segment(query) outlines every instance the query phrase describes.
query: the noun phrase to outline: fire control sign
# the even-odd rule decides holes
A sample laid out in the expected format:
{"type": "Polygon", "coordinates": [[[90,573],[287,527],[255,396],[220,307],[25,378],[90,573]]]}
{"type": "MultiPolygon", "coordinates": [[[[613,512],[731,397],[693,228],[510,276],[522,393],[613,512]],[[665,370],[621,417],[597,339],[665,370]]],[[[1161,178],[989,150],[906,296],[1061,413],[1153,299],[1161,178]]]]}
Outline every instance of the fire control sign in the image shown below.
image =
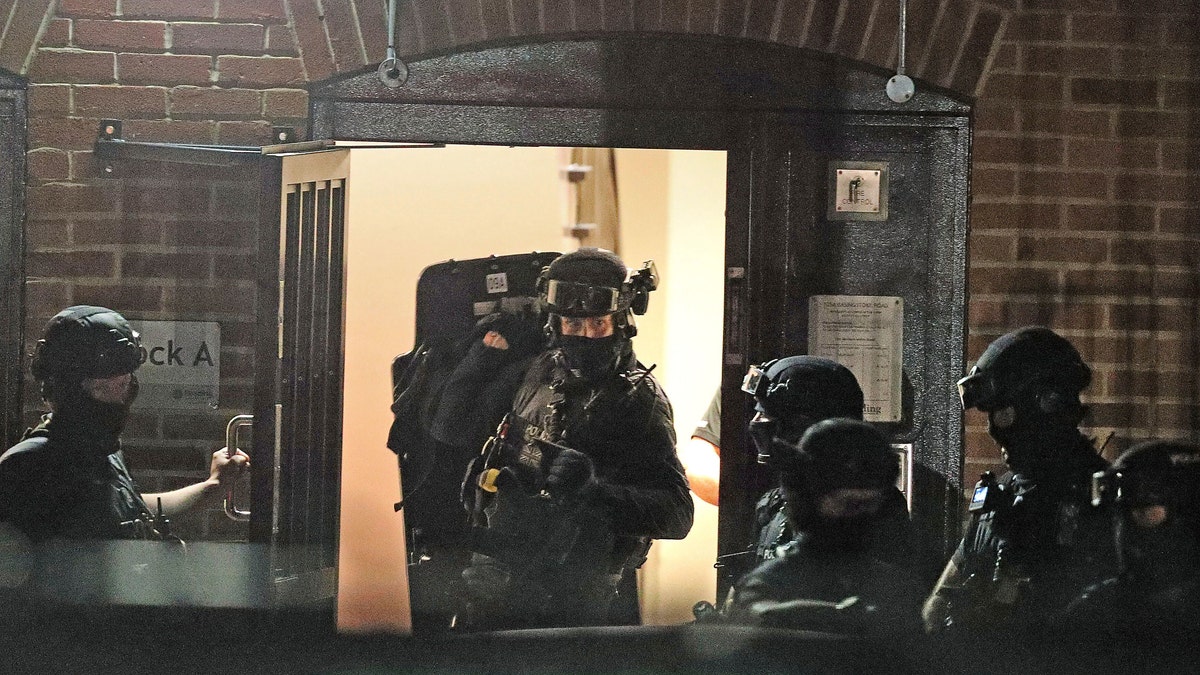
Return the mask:
{"type": "Polygon", "coordinates": [[[142,347],[141,364],[137,372],[140,389],[134,408],[153,409],[201,409],[210,410],[218,408],[220,372],[220,324],[215,322],[161,321],[130,321],[131,326],[139,333],[142,347]]]}

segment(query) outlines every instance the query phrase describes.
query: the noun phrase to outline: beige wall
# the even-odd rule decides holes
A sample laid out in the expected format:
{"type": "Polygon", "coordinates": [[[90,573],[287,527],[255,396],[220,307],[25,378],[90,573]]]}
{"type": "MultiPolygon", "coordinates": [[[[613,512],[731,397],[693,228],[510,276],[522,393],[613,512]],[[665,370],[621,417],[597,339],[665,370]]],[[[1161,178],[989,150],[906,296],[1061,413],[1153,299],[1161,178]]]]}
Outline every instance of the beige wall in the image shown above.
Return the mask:
{"type": "MultiPolygon", "coordinates": [[[[407,598],[402,525],[391,505],[401,498],[395,456],[384,446],[391,417],[390,361],[413,346],[415,287],[420,270],[434,262],[537,250],[569,250],[573,241],[562,239],[569,192],[559,170],[568,156],[562,148],[453,147],[437,149],[353,149],[348,190],[345,401],[338,619],[341,630],[407,630],[407,598]]],[[[675,406],[677,433],[686,440],[719,382],[724,215],[725,153],[621,149],[617,155],[619,200],[622,208],[621,255],[633,267],[653,257],[664,280],[639,325],[635,347],[643,362],[660,364],[655,371],[675,406]]],[[[691,604],[715,592],[716,509],[697,500],[697,521],[692,535],[682,542],[658,542],[643,574],[645,622],[673,623],[690,619],[691,604]]]]}
{"type": "Polygon", "coordinates": [[[342,630],[407,629],[407,592],[401,519],[391,506],[400,499],[396,456],[384,446],[391,420],[390,363],[394,357],[413,348],[416,280],[425,266],[452,258],[463,259],[536,250],[557,250],[562,244],[561,231],[565,196],[558,173],[560,151],[553,148],[460,147],[353,150],[347,191],[345,408],[338,611],[338,623],[342,630]]]}
{"type": "MultiPolygon", "coordinates": [[[[674,405],[676,433],[681,443],[686,442],[720,384],[725,212],[725,152],[621,149],[617,151],[618,200],[620,204],[622,256],[632,266],[653,257],[662,278],[659,291],[652,296],[649,313],[639,319],[635,350],[644,364],[658,363],[655,373],[674,405]]],[[[692,531],[684,541],[657,541],[640,577],[644,624],[670,624],[691,620],[691,607],[700,599],[714,600],[717,509],[693,496],[697,516],[692,531]]]]}

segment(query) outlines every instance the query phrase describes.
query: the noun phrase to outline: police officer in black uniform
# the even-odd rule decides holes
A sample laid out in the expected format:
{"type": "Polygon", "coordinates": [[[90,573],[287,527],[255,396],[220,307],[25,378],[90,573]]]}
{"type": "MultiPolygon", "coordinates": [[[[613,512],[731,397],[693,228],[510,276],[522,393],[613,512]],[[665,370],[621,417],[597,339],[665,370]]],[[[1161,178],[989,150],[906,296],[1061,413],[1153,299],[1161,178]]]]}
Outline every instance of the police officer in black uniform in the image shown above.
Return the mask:
{"type": "MultiPolygon", "coordinates": [[[[586,248],[557,258],[544,272],[539,291],[547,309],[550,346],[531,359],[502,424],[465,476],[463,497],[472,515],[472,563],[464,572],[468,607],[462,622],[470,630],[605,624],[620,581],[643,563],[652,538],[684,538],[692,525],[693,506],[682,468],[676,456],[671,406],[658,383],[635,359],[630,340],[634,332],[631,311],[641,313],[656,282],[650,266],[628,279],[625,265],[610,251],[586,248]]],[[[468,416],[475,394],[513,358],[506,322],[498,320],[466,357],[447,385],[435,425],[445,438],[451,426],[444,417],[468,416]]]]}
{"type": "MultiPolygon", "coordinates": [[[[809,427],[820,421],[837,417],[862,421],[864,401],[863,392],[851,371],[834,360],[808,355],[799,355],[769,361],[749,368],[742,390],[754,396],[756,413],[749,423],[749,431],[758,454],[758,461],[780,471],[776,449],[780,450],[785,458],[791,457],[792,449],[809,427]]],[[[767,492],[756,504],[755,564],[777,557],[780,548],[789,544],[796,535],[784,510],[786,498],[784,490],[778,487],[767,492]]],[[[907,559],[911,553],[907,504],[903,494],[893,485],[886,490],[884,510],[891,518],[896,528],[891,539],[878,554],[897,563],[907,559]]]]}
{"type": "Polygon", "coordinates": [[[1108,470],[1095,476],[1094,501],[1113,503],[1114,534],[1120,574],[1092,587],[1068,607],[1062,629],[1106,641],[1148,644],[1172,642],[1195,649],[1195,638],[1200,631],[1200,449],[1195,444],[1177,441],[1154,440],[1136,444],[1120,456],[1108,470]]]}
{"type": "Polygon", "coordinates": [[[235,477],[249,462],[244,452],[230,457],[223,448],[212,455],[209,479],[168,493],[140,495],[125,465],[119,438],[138,390],[135,371],[140,364],[141,350],[138,335],[120,314],[104,307],[72,306],[53,316],[37,344],[31,366],[33,376],[41,382],[41,393],[51,410],[37,427],[27,432],[23,440],[0,456],[0,520],[9,523],[35,544],[49,539],[122,539],[158,537],[160,520],[195,507],[222,493],[221,483],[235,477]]]}
{"type": "Polygon", "coordinates": [[[959,385],[963,409],[976,408],[988,414],[988,430],[1011,471],[998,480],[986,473],[974,490],[967,532],[922,610],[926,630],[979,629],[1035,632],[1089,585],[1110,576],[1116,570],[1108,516],[1090,506],[1091,476],[1108,465],[1077,427],[1086,411],[1078,395],[1089,385],[1092,373],[1072,344],[1046,327],[1020,328],[993,341],[959,385]]]}
{"type": "Polygon", "coordinates": [[[895,536],[889,504],[899,472],[899,463],[883,435],[868,423],[850,419],[828,419],[806,429],[797,447],[777,440],[772,445],[773,462],[779,469],[786,516],[797,536],[768,560],[743,577],[733,588],[724,612],[732,622],[840,633],[902,641],[920,635],[919,608],[925,589],[911,569],[879,557],[879,539],[895,536]]]}

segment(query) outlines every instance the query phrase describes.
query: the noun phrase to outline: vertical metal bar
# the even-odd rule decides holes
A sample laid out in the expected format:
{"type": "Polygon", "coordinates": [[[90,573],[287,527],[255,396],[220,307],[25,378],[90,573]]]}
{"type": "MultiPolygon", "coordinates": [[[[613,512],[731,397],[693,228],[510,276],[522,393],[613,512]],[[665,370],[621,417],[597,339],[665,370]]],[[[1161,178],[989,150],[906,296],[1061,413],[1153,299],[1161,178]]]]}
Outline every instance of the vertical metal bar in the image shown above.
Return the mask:
{"type": "Polygon", "coordinates": [[[326,399],[327,409],[328,438],[327,463],[325,468],[326,484],[331,507],[326,516],[325,530],[327,534],[323,539],[327,546],[325,561],[330,566],[336,565],[338,542],[338,508],[340,504],[340,480],[341,474],[344,348],[343,337],[344,315],[344,280],[345,182],[332,186],[329,261],[329,338],[325,364],[328,372],[326,399]]]}
{"type": "Polygon", "coordinates": [[[899,0],[898,33],[898,61],[897,74],[901,75],[905,74],[906,44],[906,20],[907,0],[899,0]]]}
{"type": "MultiPolygon", "coordinates": [[[[253,431],[254,456],[251,466],[250,502],[253,508],[248,536],[251,542],[268,543],[273,539],[273,522],[277,516],[275,478],[279,463],[274,451],[279,439],[275,403],[280,400],[279,349],[279,310],[283,253],[282,249],[283,227],[281,223],[282,177],[282,163],[278,157],[263,158],[259,181],[259,221],[257,247],[255,334],[254,343],[254,397],[253,412],[259,424],[253,431]]],[[[289,193],[285,207],[289,221],[295,208],[295,196],[289,193]]]]}
{"type": "Polygon", "coordinates": [[[310,423],[310,456],[313,460],[306,477],[310,497],[305,510],[306,543],[312,568],[320,568],[323,558],[324,528],[327,494],[325,480],[325,467],[328,461],[328,447],[326,411],[326,373],[328,334],[328,258],[330,207],[329,181],[320,181],[316,186],[316,217],[313,224],[311,254],[313,269],[310,297],[311,339],[309,356],[310,370],[310,398],[308,407],[310,423]]]}

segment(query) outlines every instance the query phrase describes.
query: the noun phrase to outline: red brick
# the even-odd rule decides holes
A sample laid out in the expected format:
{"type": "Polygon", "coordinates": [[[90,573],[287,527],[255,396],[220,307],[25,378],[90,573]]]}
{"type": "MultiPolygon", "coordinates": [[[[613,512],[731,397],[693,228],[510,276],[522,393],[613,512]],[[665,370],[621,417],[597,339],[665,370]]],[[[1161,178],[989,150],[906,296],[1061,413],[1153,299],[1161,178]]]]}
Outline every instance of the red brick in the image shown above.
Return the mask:
{"type": "Polygon", "coordinates": [[[265,49],[265,29],[263,25],[248,24],[189,23],[171,23],[172,31],[172,51],[176,53],[233,54],[263,54],[265,49]]]}
{"type": "Polygon", "coordinates": [[[95,219],[74,218],[73,233],[75,245],[111,244],[126,245],[155,245],[169,242],[164,241],[164,223],[158,219],[142,219],[129,217],[95,219]]]}
{"type": "Polygon", "coordinates": [[[1017,192],[1022,195],[1062,198],[1102,198],[1108,195],[1108,178],[1102,173],[1073,171],[1069,172],[1046,171],[1042,172],[1023,172],[1018,175],[1017,192]]]}
{"type": "Polygon", "coordinates": [[[215,18],[215,5],[214,0],[122,0],[122,8],[123,16],[127,18],[160,18],[173,20],[194,19],[210,19],[215,18]]]}
{"type": "Polygon", "coordinates": [[[31,115],[36,116],[46,113],[64,116],[71,111],[70,97],[71,97],[70,87],[66,85],[31,85],[28,90],[28,110],[31,115]]]}
{"type": "MultiPolygon", "coordinates": [[[[513,35],[534,35],[542,32],[537,3],[529,2],[510,2],[509,7],[512,15],[513,35]]],[[[653,6],[657,22],[657,0],[652,0],[648,2],[638,2],[636,6],[639,16],[649,8],[653,6]]],[[[641,25],[635,20],[635,29],[642,29],[641,25]]],[[[414,1],[411,6],[417,7],[414,1]]]]}
{"type": "Polygon", "coordinates": [[[1178,363],[1185,357],[1184,344],[1182,340],[1155,335],[1151,336],[1141,335],[1120,334],[1115,336],[1091,336],[1071,339],[1085,358],[1085,361],[1094,366],[1098,365],[1120,363],[1178,363]]]}
{"type": "MultiPolygon", "coordinates": [[[[547,34],[556,33],[565,33],[573,31],[572,14],[570,3],[565,2],[557,3],[543,3],[541,12],[543,32],[547,34]]],[[[450,28],[453,32],[453,24],[450,28]]]]}
{"type": "Polygon", "coordinates": [[[74,151],[70,153],[70,178],[75,181],[83,181],[95,179],[107,179],[117,177],[116,164],[109,164],[107,160],[98,159],[92,151],[74,151]],[[104,169],[108,167],[108,172],[104,169]]]}
{"type": "Polygon", "coordinates": [[[108,52],[98,52],[71,50],[38,49],[29,72],[30,79],[35,82],[58,83],[82,83],[105,84],[115,82],[115,54],[108,52]]]}
{"type": "Polygon", "coordinates": [[[1011,72],[1016,70],[1018,66],[1018,54],[1016,45],[1009,43],[1004,43],[999,46],[992,61],[990,72],[1011,72]]]}
{"type": "Polygon", "coordinates": [[[68,237],[68,220],[51,220],[27,219],[24,228],[26,250],[31,251],[47,248],[63,248],[69,244],[68,237]]]}
{"type": "MultiPolygon", "coordinates": [[[[214,242],[220,242],[222,246],[244,249],[252,248],[255,244],[257,233],[257,225],[255,221],[248,221],[224,219],[230,214],[220,213],[221,218],[213,218],[200,221],[180,221],[172,225],[168,234],[172,242],[181,245],[210,245],[214,242]]],[[[257,207],[257,193],[239,195],[219,190],[216,202],[223,205],[237,201],[257,207]]]]}
{"type": "Polygon", "coordinates": [[[1193,109],[1200,108],[1200,81],[1192,80],[1177,80],[1165,79],[1163,89],[1163,102],[1162,107],[1168,109],[1193,109]]]}
{"type": "Polygon", "coordinates": [[[1200,266],[1196,248],[1197,242],[1191,241],[1151,240],[1139,239],[1125,239],[1114,243],[1112,251],[1112,261],[1117,264],[1132,264],[1159,267],[1183,267],[1191,269],[1200,266]]]}
{"type": "MultiPolygon", "coordinates": [[[[423,49],[427,51],[434,51],[452,46],[452,36],[450,31],[449,20],[446,14],[444,0],[411,0],[420,26],[420,33],[422,37],[423,49]]],[[[536,3],[520,3],[530,5],[534,15],[538,15],[538,8],[536,3]]],[[[539,20],[539,32],[544,32],[544,24],[539,20]]]]}
{"type": "Polygon", "coordinates": [[[976,200],[971,207],[972,228],[977,230],[988,228],[1006,229],[1017,228],[1046,229],[1059,229],[1061,220],[1061,207],[1057,204],[1019,203],[987,203],[976,200]]]}
{"type": "MultiPolygon", "coordinates": [[[[318,18],[320,14],[317,8],[316,0],[291,0],[290,7],[292,11],[296,43],[299,49],[303,53],[304,67],[310,81],[321,81],[331,76],[335,72],[333,59],[329,49],[327,37],[323,23],[318,18]]],[[[412,3],[406,2],[401,5],[411,9],[412,3]]],[[[398,22],[398,33],[403,24],[398,22]]]]}
{"type": "Polygon", "coordinates": [[[1061,14],[1039,13],[1020,13],[1011,17],[1006,38],[1010,40],[1060,42],[1066,39],[1066,16],[1061,14]]]}
{"type": "Polygon", "coordinates": [[[575,14],[575,30],[582,32],[591,32],[603,30],[603,0],[575,0],[574,4],[575,14]]]}
{"type": "Polygon", "coordinates": [[[73,41],[76,47],[88,49],[99,49],[106,48],[123,51],[161,51],[165,49],[166,23],[159,21],[110,21],[82,19],[74,21],[73,41]]]}
{"type": "Polygon", "coordinates": [[[1124,204],[1105,204],[1103,205],[1067,205],[1067,228],[1071,230],[1091,230],[1121,232],[1137,231],[1142,232],[1154,231],[1155,207],[1124,204]]]}
{"type": "Polygon", "coordinates": [[[158,87],[120,86],[76,86],[74,92],[74,105],[76,114],[99,118],[115,118],[119,119],[140,118],[160,118],[166,116],[167,104],[166,89],[158,87]]]}
{"type": "Polygon", "coordinates": [[[256,256],[252,255],[218,255],[214,257],[214,277],[218,279],[246,279],[251,280],[255,279],[258,261],[256,256]]]}
{"type": "Polygon", "coordinates": [[[1017,126],[1017,109],[1013,106],[996,102],[989,99],[983,99],[978,102],[974,110],[975,128],[977,132],[998,131],[1014,131],[1017,126]]]}
{"type": "Polygon", "coordinates": [[[1194,177],[1156,174],[1133,174],[1123,173],[1115,177],[1114,186],[1114,194],[1117,199],[1135,201],[1185,202],[1194,199],[1195,191],[1200,188],[1200,180],[1194,177]]]}
{"type": "Polygon", "coordinates": [[[1064,270],[1064,294],[1074,297],[1086,295],[1116,295],[1125,296],[1150,294],[1154,287],[1154,276],[1149,270],[1119,270],[1090,268],[1085,270],[1064,270]]]}
{"type": "Polygon", "coordinates": [[[1045,139],[1003,137],[976,135],[974,142],[974,162],[979,163],[993,163],[1050,166],[1058,166],[1063,164],[1065,140],[1049,138],[1045,139]]]}
{"type": "Polygon", "coordinates": [[[1026,71],[1043,73],[1103,75],[1113,73],[1113,51],[1100,47],[1083,47],[1056,45],[1022,45],[1022,65],[1026,71]]]}
{"type": "Polygon", "coordinates": [[[74,185],[52,184],[50,185],[30,187],[27,192],[28,209],[34,216],[43,217],[53,214],[76,212],[90,213],[111,211],[115,209],[118,202],[118,196],[113,190],[103,187],[91,185],[74,185]]]}
{"type": "Polygon", "coordinates": [[[58,0],[57,16],[67,18],[109,18],[116,15],[117,0],[58,0]]]}
{"type": "Polygon", "coordinates": [[[1052,107],[1028,107],[1020,111],[1020,129],[1027,132],[1055,134],[1068,136],[1101,137],[1111,137],[1112,114],[1106,111],[1068,109],[1052,107]]]}
{"type": "MultiPolygon", "coordinates": [[[[483,19],[479,0],[448,0],[447,4],[448,16],[456,44],[468,44],[481,41],[485,38],[483,19]]],[[[579,17],[579,8],[577,3],[553,3],[555,6],[566,6],[568,30],[580,30],[570,19],[579,17]]],[[[335,35],[344,32],[341,28],[331,22],[330,27],[332,42],[335,35]]],[[[552,10],[548,4],[544,10],[548,18],[552,10]]],[[[338,51],[338,43],[334,42],[334,50],[338,51]]]]}
{"type": "Polygon", "coordinates": [[[100,121],[96,119],[68,118],[31,118],[28,122],[28,140],[30,148],[51,147],[67,150],[81,150],[90,149],[94,146],[100,121]]]}
{"type": "MultiPolygon", "coordinates": [[[[377,61],[382,59],[388,43],[386,32],[387,25],[385,16],[386,4],[370,0],[354,0],[354,6],[368,61],[377,61]]],[[[507,27],[507,8],[503,0],[483,0],[483,13],[486,19],[490,3],[493,7],[504,6],[503,21],[507,27]]],[[[493,38],[500,35],[492,34],[493,38]]]]}
{"type": "Polygon", "coordinates": [[[290,27],[283,25],[272,25],[267,28],[265,53],[275,56],[295,56],[298,54],[295,44],[295,37],[290,27]]]}
{"type": "Polygon", "coordinates": [[[1079,138],[1071,138],[1067,146],[1067,166],[1084,168],[1106,166],[1117,168],[1153,168],[1157,166],[1157,147],[1152,141],[1141,142],[1134,140],[1114,140],[1079,138]]]}
{"type": "Polygon", "coordinates": [[[308,95],[306,90],[280,89],[276,90],[267,90],[263,92],[264,116],[270,119],[279,118],[306,118],[308,114],[308,95]]]}
{"type": "Polygon", "coordinates": [[[974,262],[988,261],[995,262],[1012,260],[1015,238],[1011,236],[1001,235],[985,235],[976,233],[969,237],[969,243],[970,259],[974,262]]]}
{"type": "Polygon", "coordinates": [[[69,176],[70,167],[68,154],[61,150],[49,148],[42,148],[29,151],[26,155],[26,165],[29,178],[41,181],[63,180],[69,176]]]}
{"type": "Polygon", "coordinates": [[[973,194],[977,196],[1010,196],[1015,193],[1016,185],[1016,175],[1014,171],[1005,169],[983,168],[977,166],[972,169],[971,178],[971,186],[973,194]]]}
{"type": "MultiPolygon", "coordinates": [[[[339,73],[361,68],[364,64],[364,54],[350,0],[340,0],[336,2],[323,1],[322,6],[324,13],[324,22],[334,56],[335,65],[339,73]]],[[[382,59],[383,54],[379,53],[368,58],[374,59],[382,59]]],[[[475,9],[476,25],[478,25],[478,8],[476,4],[475,9]]],[[[453,10],[453,1],[446,4],[453,10]]]]}
{"type": "Polygon", "coordinates": [[[260,91],[248,89],[224,89],[213,87],[206,88],[194,87],[177,87],[171,90],[171,117],[201,117],[205,119],[219,119],[235,117],[259,117],[262,111],[262,99],[260,91]]]}
{"type": "Polygon", "coordinates": [[[286,23],[288,19],[283,0],[220,0],[218,8],[217,18],[223,21],[242,21],[262,23],[286,23]]]}
{"type": "MultiPolygon", "coordinates": [[[[942,13],[938,20],[936,31],[930,35],[926,56],[922,62],[921,76],[927,79],[944,85],[949,83],[955,58],[959,53],[968,27],[967,22],[970,15],[965,11],[948,11],[942,13]]],[[[989,79],[988,86],[992,88],[993,84],[989,79]]]]}
{"type": "Polygon", "coordinates": [[[129,283],[117,285],[90,285],[81,283],[75,285],[74,298],[77,303],[117,308],[126,315],[142,312],[158,312],[162,310],[162,301],[163,289],[158,285],[141,285],[129,283]]]}
{"type": "Polygon", "coordinates": [[[270,122],[218,122],[218,143],[230,145],[241,145],[260,146],[272,142],[270,122]]]}
{"type": "Polygon", "coordinates": [[[1059,262],[1097,264],[1104,262],[1108,256],[1108,245],[1107,240],[1076,237],[1062,238],[1064,237],[1024,236],[1017,240],[1015,260],[1038,262],[1059,262]]]}
{"type": "Polygon", "coordinates": [[[188,143],[214,143],[216,130],[215,123],[210,121],[150,120],[133,120],[123,126],[124,137],[128,140],[137,140],[159,142],[188,143]]]}
{"type": "Polygon", "coordinates": [[[43,251],[26,254],[26,265],[27,273],[32,276],[58,278],[83,277],[111,277],[115,271],[114,254],[110,252],[86,251],[43,251]]]}
{"type": "Polygon", "coordinates": [[[1007,294],[1052,293],[1058,288],[1057,271],[1041,269],[1023,269],[1006,266],[997,268],[982,268],[972,267],[970,275],[972,293],[991,294],[1007,294]]]}
{"type": "Polygon", "coordinates": [[[1181,112],[1137,111],[1119,111],[1117,118],[1117,134],[1124,137],[1135,136],[1141,136],[1165,138],[1179,138],[1191,136],[1190,122],[1192,118],[1190,114],[1181,112]]]}
{"type": "MultiPolygon", "coordinates": [[[[396,22],[395,46],[398,54],[402,56],[411,56],[422,52],[423,50],[417,25],[416,8],[412,2],[402,2],[397,8],[398,16],[396,22]]],[[[306,54],[305,59],[306,70],[310,82],[318,80],[306,54]]],[[[324,54],[328,54],[327,50],[324,54]]]]}
{"type": "Polygon", "coordinates": [[[1008,101],[1032,100],[1047,103],[1064,99],[1063,78],[1057,75],[991,73],[987,79],[984,90],[985,97],[1008,101]]]}
{"type": "Polygon", "coordinates": [[[229,86],[252,87],[277,87],[302,86],[305,82],[303,67],[299,58],[273,57],[221,56],[217,58],[220,85],[229,86]]]}
{"type": "Polygon", "coordinates": [[[212,58],[207,56],[191,55],[122,53],[117,56],[117,66],[121,83],[170,86],[183,85],[207,85],[211,83],[212,58]]]}
{"type": "Polygon", "coordinates": [[[1193,312],[1181,311],[1181,307],[1170,305],[1127,304],[1114,304],[1109,309],[1110,327],[1117,330],[1190,331],[1194,320],[1193,312]]]}
{"type": "Polygon", "coordinates": [[[186,215],[204,214],[209,212],[211,201],[209,187],[200,185],[170,186],[166,189],[153,190],[127,184],[124,193],[123,205],[126,214],[139,214],[160,213],[186,215]]]}
{"type": "Polygon", "coordinates": [[[1200,220],[1200,208],[1191,206],[1181,207],[1172,207],[1164,206],[1159,209],[1159,231],[1166,233],[1194,233],[1200,220]]]}
{"type": "Polygon", "coordinates": [[[222,283],[217,287],[186,285],[181,285],[168,288],[164,301],[164,311],[180,313],[253,314],[255,292],[253,283],[235,283],[222,283]]]}
{"type": "Polygon", "coordinates": [[[121,256],[121,277],[126,278],[144,277],[149,278],[186,279],[206,279],[210,277],[210,258],[204,255],[190,254],[143,253],[126,251],[121,256]]]}
{"type": "Polygon", "coordinates": [[[70,34],[71,28],[71,20],[63,18],[55,18],[48,23],[47,27],[40,40],[38,46],[43,47],[61,47],[63,48],[71,46],[70,34]]]}
{"type": "Polygon", "coordinates": [[[1142,14],[1131,13],[1127,14],[1079,14],[1071,17],[1071,28],[1070,41],[1077,43],[1097,43],[1104,45],[1119,43],[1140,44],[1158,44],[1162,33],[1163,20],[1159,17],[1149,17],[1142,14]]]}

